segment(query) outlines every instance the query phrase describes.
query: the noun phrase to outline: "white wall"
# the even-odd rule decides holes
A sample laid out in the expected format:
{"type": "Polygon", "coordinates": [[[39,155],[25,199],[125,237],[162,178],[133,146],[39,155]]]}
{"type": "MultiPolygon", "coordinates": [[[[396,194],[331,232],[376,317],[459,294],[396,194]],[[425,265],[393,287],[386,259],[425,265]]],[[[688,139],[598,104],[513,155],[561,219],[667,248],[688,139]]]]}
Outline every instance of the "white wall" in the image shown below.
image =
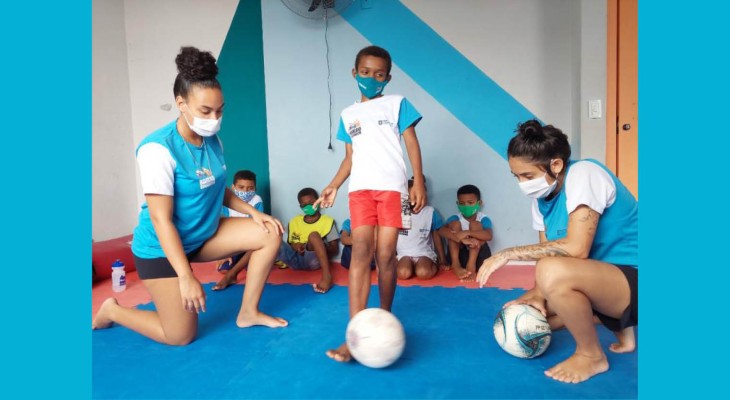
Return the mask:
{"type": "MultiPolygon", "coordinates": [[[[125,0],[125,14],[127,50],[129,61],[130,93],[132,108],[132,133],[135,146],[148,134],[176,118],[180,114],[174,102],[172,88],[177,72],[174,60],[181,47],[190,45],[210,52],[218,58],[239,0],[125,0]],[[164,110],[166,106],[170,106],[170,110],[164,110]]],[[[142,204],[144,199],[139,182],[138,172],[134,172],[138,183],[137,196],[138,206],[142,204]]]]}
{"type": "Polygon", "coordinates": [[[581,80],[580,95],[580,131],[581,135],[580,152],[582,158],[592,158],[605,163],[606,157],[606,121],[605,117],[606,103],[607,45],[607,1],[585,0],[580,3],[581,25],[581,55],[580,76],[581,80]],[[601,100],[602,110],[602,117],[598,119],[588,119],[588,100],[597,99],[601,100]]]}
{"type": "MultiPolygon", "coordinates": [[[[594,121],[584,121],[580,112],[585,96],[605,96],[605,78],[600,76],[600,65],[605,64],[605,34],[600,31],[601,6],[581,7],[581,0],[553,0],[479,1],[401,0],[407,7],[486,74],[542,120],[560,127],[570,137],[575,157],[580,157],[582,148],[598,149],[594,142],[605,143],[605,134],[594,121]],[[594,133],[582,132],[583,124],[594,133]]],[[[343,156],[344,144],[333,139],[335,151],[327,151],[328,120],[327,68],[323,21],[306,19],[292,13],[279,2],[262,0],[265,68],[273,213],[285,221],[299,213],[296,192],[307,185],[320,191],[332,178],[343,156]]],[[[391,81],[385,92],[405,94],[425,117],[417,129],[421,144],[431,203],[446,217],[456,212],[455,191],[461,184],[472,183],[481,188],[485,204],[483,211],[494,221],[495,237],[491,244],[492,250],[536,241],[537,235],[531,227],[528,199],[521,194],[505,160],[467,128],[402,70],[395,58],[391,81]]],[[[341,110],[360,97],[350,73],[356,52],[370,43],[341,17],[329,20],[330,83],[333,93],[333,136],[341,110]]],[[[334,208],[327,212],[340,222],[347,218],[347,184],[342,187],[334,208]]]]}
{"type": "Polygon", "coordinates": [[[570,8],[577,6],[578,0],[467,0],[448,2],[437,0],[401,0],[405,5],[455,48],[539,118],[561,128],[573,139],[573,105],[572,92],[574,78],[578,73],[572,59],[572,42],[574,19],[570,8]]]}
{"type": "Polygon", "coordinates": [[[137,209],[134,159],[129,88],[129,80],[124,21],[124,1],[98,0],[93,3],[92,13],[93,19],[92,60],[92,237],[98,241],[129,234],[135,226],[137,209]]]}
{"type": "Polygon", "coordinates": [[[132,233],[137,221],[137,213],[143,201],[134,154],[135,147],[146,135],[178,116],[171,89],[177,72],[174,59],[181,46],[190,45],[210,51],[218,58],[239,0],[151,0],[93,0],[93,109],[92,113],[93,133],[93,236],[95,240],[102,240],[132,233]],[[166,105],[171,105],[170,111],[162,109],[166,105]]]}

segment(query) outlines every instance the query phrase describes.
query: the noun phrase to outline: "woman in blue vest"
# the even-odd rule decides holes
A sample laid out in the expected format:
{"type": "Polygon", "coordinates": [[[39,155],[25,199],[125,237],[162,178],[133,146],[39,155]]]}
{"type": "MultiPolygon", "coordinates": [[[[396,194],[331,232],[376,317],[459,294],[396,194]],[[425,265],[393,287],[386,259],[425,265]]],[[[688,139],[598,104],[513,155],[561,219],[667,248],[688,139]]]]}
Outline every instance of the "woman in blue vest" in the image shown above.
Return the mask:
{"type": "Polygon", "coordinates": [[[535,287],[504,307],[517,303],[533,305],[547,317],[552,329],[567,328],[576,341],[575,354],[544,372],[557,381],[577,383],[608,370],[608,361],[598,339],[594,323],[598,320],[615,333],[619,341],[608,348],[615,352],[631,352],[636,346],[633,326],[638,325],[638,202],[622,183],[604,166],[593,160],[570,161],[571,150],[567,137],[560,129],[531,120],[520,124],[508,147],[508,160],[510,168],[524,194],[534,199],[532,203],[533,226],[539,233],[540,244],[513,247],[498,252],[484,262],[476,278],[482,288],[492,274],[510,260],[537,260],[535,287]]]}
{"type": "Polygon", "coordinates": [[[236,322],[239,327],[262,325],[273,327],[287,326],[287,321],[261,313],[257,307],[280,245],[283,228],[278,220],[260,212],[236,196],[226,185],[226,168],[222,144],[217,134],[220,128],[224,105],[221,87],[216,78],[218,71],[215,58],[211,54],[192,47],[183,47],[176,58],[178,73],[173,86],[175,101],[180,113],[176,119],[144,138],[138,147],[136,154],[145,200],[140,213],[132,244],[136,268],[155,305],[155,312],[122,307],[112,298],[105,301],[91,324],[94,329],[105,328],[117,323],[159,342],[172,345],[189,344],[197,334],[198,313],[206,311],[205,292],[192,272],[190,263],[220,260],[245,251],[252,251],[242,303],[236,322]],[[221,205],[252,216],[250,218],[220,218],[221,205]]]}

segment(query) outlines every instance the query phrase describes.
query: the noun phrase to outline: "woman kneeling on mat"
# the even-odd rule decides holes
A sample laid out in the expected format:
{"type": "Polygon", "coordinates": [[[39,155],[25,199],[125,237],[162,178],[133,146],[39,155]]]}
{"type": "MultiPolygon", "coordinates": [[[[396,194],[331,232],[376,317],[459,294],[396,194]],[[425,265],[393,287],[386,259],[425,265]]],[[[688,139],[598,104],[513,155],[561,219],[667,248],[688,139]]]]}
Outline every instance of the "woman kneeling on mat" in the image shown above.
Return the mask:
{"type": "Polygon", "coordinates": [[[519,303],[532,305],[546,316],[553,330],[566,327],[577,342],[575,354],[544,372],[557,381],[579,383],[608,370],[609,364],[599,341],[594,322],[599,321],[612,331],[619,340],[608,348],[617,353],[634,351],[636,345],[633,327],[638,324],[638,202],[623,184],[604,166],[593,160],[570,161],[571,152],[567,137],[562,131],[550,125],[544,126],[534,119],[521,124],[508,146],[508,160],[510,168],[524,194],[534,199],[532,203],[533,227],[539,231],[540,244],[505,249],[484,261],[476,278],[482,288],[492,274],[511,260],[537,260],[535,288],[504,306],[519,303]]]}
{"type": "Polygon", "coordinates": [[[147,136],[138,147],[136,155],[146,202],[142,206],[132,244],[136,268],[155,305],[156,312],[121,307],[114,298],[106,299],[92,323],[92,329],[106,328],[117,323],[159,342],[172,345],[185,345],[194,340],[197,332],[198,313],[206,311],[205,292],[192,272],[190,263],[220,260],[245,251],[252,251],[241,308],[235,321],[240,328],[257,325],[284,327],[288,321],[261,313],[257,307],[280,245],[283,228],[278,220],[257,210],[236,196],[226,185],[226,169],[221,141],[216,135],[220,127],[224,104],[221,87],[216,78],[218,71],[215,58],[211,54],[192,47],[183,47],[175,59],[178,69],[173,90],[180,117],[147,136]],[[221,205],[252,216],[250,218],[220,218],[221,205]]]}

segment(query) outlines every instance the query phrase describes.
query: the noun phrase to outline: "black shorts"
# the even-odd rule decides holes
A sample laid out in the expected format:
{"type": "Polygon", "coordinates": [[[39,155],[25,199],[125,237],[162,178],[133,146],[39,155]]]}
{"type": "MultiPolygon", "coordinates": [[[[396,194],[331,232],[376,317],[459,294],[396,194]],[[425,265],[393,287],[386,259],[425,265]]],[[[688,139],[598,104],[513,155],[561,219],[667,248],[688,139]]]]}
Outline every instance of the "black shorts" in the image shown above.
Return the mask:
{"type": "Polygon", "coordinates": [[[638,325],[638,272],[637,268],[630,266],[616,265],[626,277],[630,288],[630,303],[620,318],[613,318],[600,313],[594,310],[594,314],[598,317],[602,324],[612,331],[617,332],[629,327],[638,325]]]}
{"type": "MultiPolygon", "coordinates": [[[[179,277],[169,261],[166,257],[147,259],[149,258],[140,258],[134,255],[135,264],[140,280],[166,278],[174,278],[179,277]]],[[[202,246],[194,250],[185,255],[189,261],[195,257],[201,251],[202,246]]]]}
{"type": "MultiPolygon", "coordinates": [[[[491,257],[491,251],[489,246],[486,241],[480,248],[477,256],[476,265],[477,271],[480,269],[483,263],[487,258],[491,257]]],[[[459,256],[459,261],[462,267],[466,267],[469,255],[469,247],[465,245],[460,243],[459,251],[458,258],[459,256]]],[[[446,256],[446,263],[450,265],[452,262],[451,256],[447,248],[446,256]]]]}

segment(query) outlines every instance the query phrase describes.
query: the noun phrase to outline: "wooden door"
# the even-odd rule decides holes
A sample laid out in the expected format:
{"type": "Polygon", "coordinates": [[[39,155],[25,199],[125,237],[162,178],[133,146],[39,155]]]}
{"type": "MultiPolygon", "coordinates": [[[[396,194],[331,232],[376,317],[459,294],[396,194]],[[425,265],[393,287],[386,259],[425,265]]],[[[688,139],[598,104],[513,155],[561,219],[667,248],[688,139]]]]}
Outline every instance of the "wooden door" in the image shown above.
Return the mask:
{"type": "Polygon", "coordinates": [[[607,165],[638,199],[638,7],[637,0],[608,0],[608,46],[606,128],[607,126],[607,165]]]}

